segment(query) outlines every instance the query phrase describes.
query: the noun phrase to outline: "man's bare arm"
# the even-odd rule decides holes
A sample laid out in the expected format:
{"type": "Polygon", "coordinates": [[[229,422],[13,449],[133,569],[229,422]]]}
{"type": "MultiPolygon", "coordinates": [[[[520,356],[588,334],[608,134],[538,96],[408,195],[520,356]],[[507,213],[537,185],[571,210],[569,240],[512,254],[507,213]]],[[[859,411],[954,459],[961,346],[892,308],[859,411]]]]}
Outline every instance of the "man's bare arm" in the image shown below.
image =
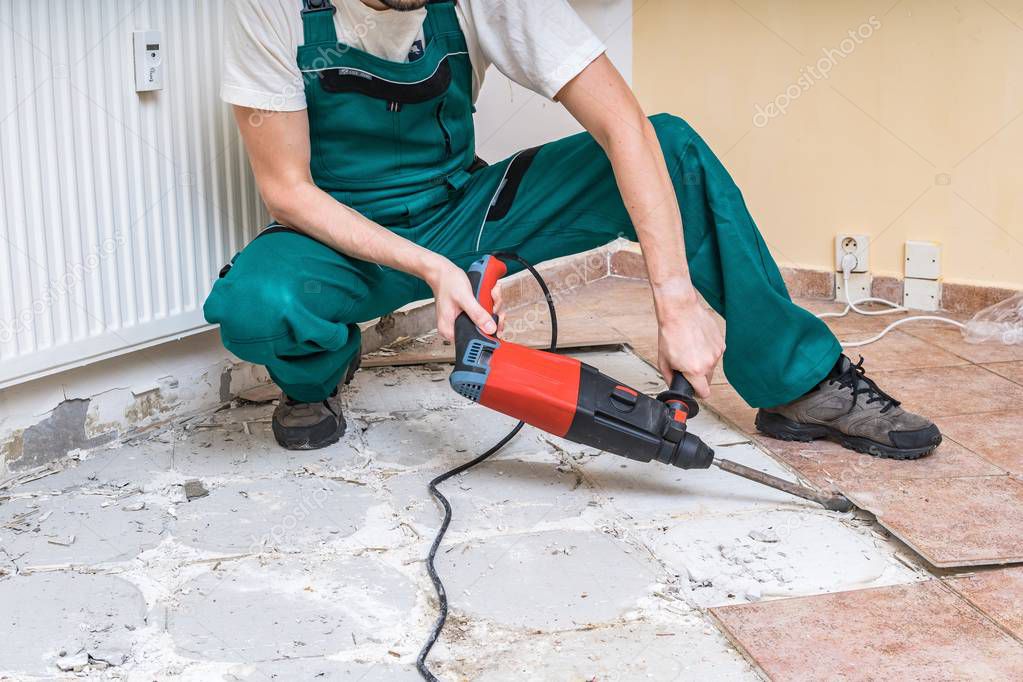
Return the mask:
{"type": "Polygon", "coordinates": [[[393,233],[336,200],[313,183],[310,172],[310,144],[307,112],[257,112],[249,108],[234,106],[235,115],[262,197],[275,221],[298,230],[344,254],[399,270],[420,278],[430,285],[437,300],[438,329],[445,338],[452,339],[454,320],[463,309],[484,331],[493,332],[493,319],[476,301],[465,274],[447,259],[393,233]]]}
{"type": "Polygon", "coordinates": [[[724,341],[711,314],[705,308],[691,281],[686,259],[682,220],[676,196],[656,133],[628,85],[607,57],[603,54],[558,92],[557,98],[604,149],[612,165],[619,189],[640,241],[652,287],[659,326],[659,367],[669,383],[672,370],[683,371],[701,397],[708,396],[711,375],[724,350],[724,341]]]}

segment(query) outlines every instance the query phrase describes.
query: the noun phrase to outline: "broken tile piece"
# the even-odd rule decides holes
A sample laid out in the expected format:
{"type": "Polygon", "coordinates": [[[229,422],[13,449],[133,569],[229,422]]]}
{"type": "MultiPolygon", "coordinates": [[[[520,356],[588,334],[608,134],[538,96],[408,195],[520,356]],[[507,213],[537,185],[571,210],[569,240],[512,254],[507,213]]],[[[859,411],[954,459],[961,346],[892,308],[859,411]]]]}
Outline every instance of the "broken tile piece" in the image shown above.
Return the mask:
{"type": "Polygon", "coordinates": [[[1023,639],[1023,601],[1019,598],[1023,591],[1023,566],[979,572],[966,576],[948,579],[947,584],[991,618],[1018,638],[1023,639]]]}
{"type": "Polygon", "coordinates": [[[185,496],[188,501],[190,501],[204,497],[208,495],[209,491],[199,479],[188,479],[183,485],[185,496]]]}
{"type": "Polygon", "coordinates": [[[1023,679],[1023,646],[935,579],[920,583],[716,608],[711,611],[732,638],[770,679],[791,681],[844,680],[1000,680],[1023,679]]]}
{"type": "Polygon", "coordinates": [[[889,481],[866,481],[842,491],[858,506],[875,514],[879,522],[935,566],[946,567],[1005,564],[1023,561],[1023,483],[1007,476],[980,476],[982,477],[922,479],[889,481]]]}
{"type": "Polygon", "coordinates": [[[273,383],[263,383],[240,392],[237,397],[242,401],[260,404],[267,403],[277,400],[281,397],[281,389],[273,383]]]}

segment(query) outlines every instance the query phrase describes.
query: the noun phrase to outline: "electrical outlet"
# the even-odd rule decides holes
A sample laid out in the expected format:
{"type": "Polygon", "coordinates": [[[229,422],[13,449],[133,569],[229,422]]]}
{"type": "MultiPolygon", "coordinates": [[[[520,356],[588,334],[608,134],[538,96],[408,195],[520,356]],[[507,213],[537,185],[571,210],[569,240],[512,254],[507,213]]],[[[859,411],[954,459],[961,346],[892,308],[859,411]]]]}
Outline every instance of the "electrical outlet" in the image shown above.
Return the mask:
{"type": "MultiPolygon", "coordinates": [[[[849,294],[852,301],[855,302],[870,297],[871,293],[872,278],[869,273],[854,273],[849,278],[849,294]]],[[[844,278],[842,273],[836,273],[836,294],[835,298],[836,302],[843,304],[847,303],[846,293],[844,287],[844,278]]]]}
{"type": "Polygon", "coordinates": [[[935,311],[940,308],[941,296],[941,283],[935,280],[907,278],[904,281],[904,306],[912,310],[935,311]]]}
{"type": "Polygon", "coordinates": [[[940,246],[934,242],[912,241],[907,241],[905,245],[905,277],[910,278],[930,280],[939,280],[941,272],[940,246]]]}
{"type": "Polygon", "coordinates": [[[856,256],[856,264],[851,272],[864,273],[869,272],[869,236],[865,235],[837,234],[835,244],[835,262],[836,272],[842,272],[842,260],[848,253],[856,256]]]}

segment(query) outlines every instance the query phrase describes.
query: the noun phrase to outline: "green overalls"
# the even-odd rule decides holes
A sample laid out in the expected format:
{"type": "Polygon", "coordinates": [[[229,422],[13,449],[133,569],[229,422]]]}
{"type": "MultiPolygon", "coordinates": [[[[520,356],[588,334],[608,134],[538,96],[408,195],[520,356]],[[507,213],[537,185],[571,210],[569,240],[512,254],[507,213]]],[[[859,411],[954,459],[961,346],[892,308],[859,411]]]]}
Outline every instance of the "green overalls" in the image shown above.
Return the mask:
{"type": "MultiPolygon", "coordinates": [[[[391,62],[338,42],[330,1],[304,0],[304,45],[298,49],[298,63],[304,75],[311,135],[311,173],[316,184],[338,200],[398,234],[467,268],[480,254],[511,250],[534,263],[595,248],[621,236],[637,239],[606,156],[590,134],[582,133],[524,151],[491,166],[475,161],[471,66],[452,0],[428,3],[424,32],[427,47],[421,59],[407,63],[391,62]]],[[[694,284],[710,305],[727,319],[724,371],[736,390],[753,406],[775,406],[800,396],[827,375],[842,349],[824,323],[791,301],[778,270],[731,177],[701,138],[682,119],[661,113],[652,118],[681,207],[687,255],[694,284]]],[[[338,384],[361,344],[358,324],[432,295],[426,283],[405,273],[348,257],[294,230],[275,224],[267,228],[226,266],[203,307],[207,321],[220,324],[224,345],[241,359],[266,366],[271,377],[291,398],[310,402],[325,399],[338,384]]]]}

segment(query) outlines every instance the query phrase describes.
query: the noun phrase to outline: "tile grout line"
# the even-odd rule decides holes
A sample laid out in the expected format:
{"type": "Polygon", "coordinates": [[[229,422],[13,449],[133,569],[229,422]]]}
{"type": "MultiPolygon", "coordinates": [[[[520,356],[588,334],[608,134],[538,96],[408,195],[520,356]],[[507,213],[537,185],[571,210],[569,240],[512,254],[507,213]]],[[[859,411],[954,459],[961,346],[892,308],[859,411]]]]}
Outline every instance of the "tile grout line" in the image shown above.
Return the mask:
{"type": "Polygon", "coordinates": [[[979,615],[984,620],[990,623],[1023,647],[1023,636],[1018,635],[1004,625],[993,616],[987,613],[964,594],[957,590],[950,582],[954,580],[966,578],[968,576],[961,576],[959,577],[946,577],[936,578],[943,588],[947,590],[960,601],[979,615]]]}

